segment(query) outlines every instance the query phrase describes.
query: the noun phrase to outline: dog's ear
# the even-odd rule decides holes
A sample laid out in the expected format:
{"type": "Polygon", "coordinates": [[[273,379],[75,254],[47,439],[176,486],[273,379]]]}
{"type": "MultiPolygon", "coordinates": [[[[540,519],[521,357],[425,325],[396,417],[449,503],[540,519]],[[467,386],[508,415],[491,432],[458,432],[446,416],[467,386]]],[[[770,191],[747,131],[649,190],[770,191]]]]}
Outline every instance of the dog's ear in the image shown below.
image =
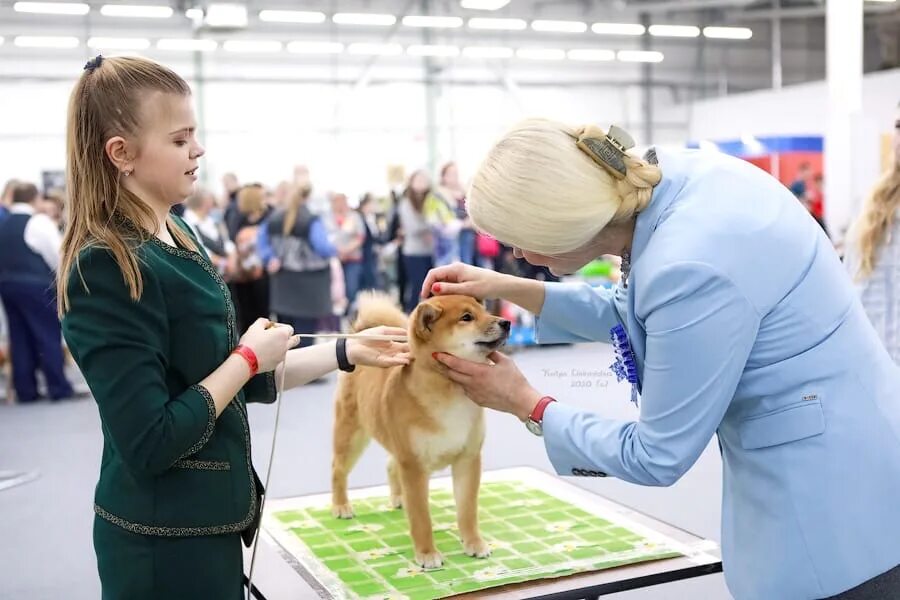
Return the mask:
{"type": "Polygon", "coordinates": [[[428,339],[431,335],[434,324],[442,313],[442,309],[429,303],[422,303],[416,309],[414,318],[415,324],[415,331],[418,337],[422,339],[428,339]]]}

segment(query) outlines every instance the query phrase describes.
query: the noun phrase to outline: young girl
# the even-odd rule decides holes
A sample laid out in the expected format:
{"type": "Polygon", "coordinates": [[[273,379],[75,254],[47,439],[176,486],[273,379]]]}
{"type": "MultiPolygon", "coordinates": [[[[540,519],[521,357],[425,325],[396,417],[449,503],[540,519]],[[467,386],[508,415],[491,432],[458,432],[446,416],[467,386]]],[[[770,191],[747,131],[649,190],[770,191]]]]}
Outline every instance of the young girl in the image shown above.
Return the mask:
{"type": "MultiPolygon", "coordinates": [[[[406,345],[383,342],[325,344],[287,352],[297,341],[290,326],[274,326],[260,318],[238,339],[233,306],[224,283],[185,223],[168,211],[192,193],[202,147],[198,144],[189,86],[171,70],[141,58],[98,58],[89,62],[72,92],[68,114],[67,169],[70,203],[59,276],[59,304],[65,338],[99,406],[104,442],[99,481],[95,493],[94,543],[104,599],[214,598],[238,600],[242,595],[242,554],[239,540],[251,541],[258,521],[262,487],[252,465],[246,402],[273,402],[282,374],[285,388],[297,387],[338,367],[351,371],[353,363],[384,367],[409,362],[406,345]]],[[[371,333],[404,334],[397,329],[379,328],[371,333]]]]}

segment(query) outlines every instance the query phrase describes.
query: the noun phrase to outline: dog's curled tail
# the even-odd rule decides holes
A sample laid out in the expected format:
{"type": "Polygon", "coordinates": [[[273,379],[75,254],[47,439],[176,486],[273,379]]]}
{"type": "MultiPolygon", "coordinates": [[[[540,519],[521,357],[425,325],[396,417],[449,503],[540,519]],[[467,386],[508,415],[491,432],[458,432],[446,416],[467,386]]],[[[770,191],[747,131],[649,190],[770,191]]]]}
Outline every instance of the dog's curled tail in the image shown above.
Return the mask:
{"type": "Polygon", "coordinates": [[[378,326],[407,327],[407,317],[390,296],[382,292],[372,291],[359,292],[357,299],[357,314],[351,328],[354,333],[365,329],[378,326]]]}

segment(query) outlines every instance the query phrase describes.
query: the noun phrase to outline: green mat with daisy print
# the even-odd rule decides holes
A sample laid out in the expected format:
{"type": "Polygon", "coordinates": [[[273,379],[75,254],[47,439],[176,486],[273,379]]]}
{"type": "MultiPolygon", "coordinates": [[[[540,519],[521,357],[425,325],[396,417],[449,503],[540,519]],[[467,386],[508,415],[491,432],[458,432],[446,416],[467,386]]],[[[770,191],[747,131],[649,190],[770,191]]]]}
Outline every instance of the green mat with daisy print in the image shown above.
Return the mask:
{"type": "Polygon", "coordinates": [[[347,520],[334,519],[323,495],[315,505],[286,507],[276,499],[265,528],[317,579],[323,589],[334,598],[430,600],[513,583],[603,569],[681,555],[664,541],[646,536],[616,518],[615,514],[599,515],[525,481],[483,481],[479,505],[481,533],[492,549],[492,556],[484,560],[464,555],[455,525],[455,506],[451,489],[432,485],[430,498],[436,545],[444,558],[443,568],[423,570],[413,562],[413,550],[404,511],[389,508],[387,494],[353,499],[356,518],[347,520]]]}

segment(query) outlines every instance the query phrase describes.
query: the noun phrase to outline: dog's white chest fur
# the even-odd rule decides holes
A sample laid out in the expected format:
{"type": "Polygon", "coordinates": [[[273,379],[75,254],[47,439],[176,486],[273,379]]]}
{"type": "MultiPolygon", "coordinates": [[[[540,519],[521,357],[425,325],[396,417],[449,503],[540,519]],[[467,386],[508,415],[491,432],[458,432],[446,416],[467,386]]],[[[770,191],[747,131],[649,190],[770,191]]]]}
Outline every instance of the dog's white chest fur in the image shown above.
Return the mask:
{"type": "Polygon", "coordinates": [[[440,431],[414,431],[412,440],[415,453],[419,456],[423,463],[433,470],[445,468],[463,449],[472,435],[474,427],[480,427],[481,408],[464,395],[430,409],[431,416],[440,424],[440,431]]]}

